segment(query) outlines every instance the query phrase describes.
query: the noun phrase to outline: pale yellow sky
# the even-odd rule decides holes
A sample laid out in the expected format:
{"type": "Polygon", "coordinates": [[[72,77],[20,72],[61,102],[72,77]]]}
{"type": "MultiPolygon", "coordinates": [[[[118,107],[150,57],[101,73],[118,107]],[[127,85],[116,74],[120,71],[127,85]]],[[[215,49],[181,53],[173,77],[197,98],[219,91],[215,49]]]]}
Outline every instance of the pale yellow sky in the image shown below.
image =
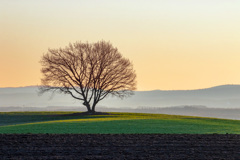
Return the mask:
{"type": "Polygon", "coordinates": [[[41,75],[40,71],[41,67],[39,62],[42,55],[46,52],[48,48],[54,48],[65,47],[70,42],[82,41],[95,42],[101,40],[110,41],[126,57],[133,61],[137,74],[138,90],[148,90],[161,89],[165,90],[180,89],[195,89],[208,87],[225,84],[240,84],[240,0],[234,0],[129,0],[49,0],[43,0],[39,1],[27,0],[0,0],[0,87],[13,87],[35,85],[40,85],[40,81],[41,75]]]}

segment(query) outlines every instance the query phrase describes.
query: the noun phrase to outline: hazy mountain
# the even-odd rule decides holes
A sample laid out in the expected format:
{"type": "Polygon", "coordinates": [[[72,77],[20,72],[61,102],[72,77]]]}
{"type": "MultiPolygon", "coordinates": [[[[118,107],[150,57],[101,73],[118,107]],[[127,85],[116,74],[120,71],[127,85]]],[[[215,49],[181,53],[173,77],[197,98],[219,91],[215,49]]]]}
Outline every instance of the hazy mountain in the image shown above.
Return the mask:
{"type": "MultiPolygon", "coordinates": [[[[126,107],[128,106],[135,107],[139,106],[154,107],[166,107],[170,106],[189,105],[201,105],[213,108],[240,108],[240,85],[224,85],[222,86],[218,86],[210,88],[194,90],[180,90],[166,91],[162,90],[146,91],[140,91],[136,92],[134,96],[121,102],[121,105],[126,107]]],[[[120,100],[115,99],[115,104],[119,104],[120,100]]]]}
{"type": "MultiPolygon", "coordinates": [[[[177,90],[167,91],[163,90],[145,91],[136,91],[134,96],[123,100],[115,98],[109,97],[99,103],[96,109],[99,111],[133,112],[152,113],[174,114],[181,115],[188,115],[208,117],[240,119],[240,85],[224,85],[210,88],[195,90],[177,90]]],[[[53,97],[50,92],[41,96],[38,95],[38,87],[34,86],[29,87],[9,88],[0,88],[0,111],[75,111],[86,111],[86,108],[82,104],[82,102],[75,100],[70,95],[65,95],[55,94],[53,97]]]]}
{"type": "MultiPolygon", "coordinates": [[[[98,106],[102,106],[114,108],[126,108],[149,107],[160,107],[160,108],[173,106],[192,105],[199,105],[206,106],[212,108],[240,108],[240,85],[223,85],[210,88],[195,90],[173,90],[167,91],[163,90],[145,91],[136,91],[134,96],[127,98],[123,100],[116,98],[109,97],[100,102],[98,106]]],[[[55,96],[51,96],[51,93],[48,93],[41,96],[38,95],[38,87],[34,86],[30,87],[10,88],[0,88],[0,107],[14,106],[27,107],[36,107],[59,106],[82,106],[82,102],[75,100],[68,95],[55,94],[55,96]]]]}

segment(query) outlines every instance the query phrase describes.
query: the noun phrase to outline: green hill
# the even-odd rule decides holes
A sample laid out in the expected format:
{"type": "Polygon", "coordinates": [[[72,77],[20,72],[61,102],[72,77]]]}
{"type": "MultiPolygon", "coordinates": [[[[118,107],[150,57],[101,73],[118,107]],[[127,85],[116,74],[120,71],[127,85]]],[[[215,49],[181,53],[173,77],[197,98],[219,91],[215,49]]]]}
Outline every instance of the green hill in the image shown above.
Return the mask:
{"type": "Polygon", "coordinates": [[[123,133],[128,134],[154,133],[165,134],[211,134],[215,133],[220,134],[240,134],[240,120],[228,120],[222,119],[206,118],[186,116],[181,116],[157,114],[126,113],[111,113],[108,115],[80,115],[75,112],[0,112],[0,133],[57,133],[55,134],[65,133],[108,134],[110,133],[115,134],[119,134],[123,133]]]}

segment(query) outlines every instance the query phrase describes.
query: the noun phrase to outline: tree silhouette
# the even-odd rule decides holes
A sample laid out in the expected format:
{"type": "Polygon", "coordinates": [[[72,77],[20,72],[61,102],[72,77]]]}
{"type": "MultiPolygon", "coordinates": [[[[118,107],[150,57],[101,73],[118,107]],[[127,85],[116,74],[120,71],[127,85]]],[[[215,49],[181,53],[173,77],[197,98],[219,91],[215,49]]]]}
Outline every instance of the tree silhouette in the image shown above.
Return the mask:
{"type": "Polygon", "coordinates": [[[122,98],[132,95],[134,90],[136,89],[136,75],[131,62],[127,59],[123,57],[121,53],[108,42],[102,41],[95,43],[85,43],[77,42],[64,48],[54,49],[49,49],[47,53],[43,55],[40,62],[42,66],[41,72],[43,73],[42,84],[39,88],[41,94],[49,91],[70,94],[74,98],[78,100],[83,101],[83,105],[85,105],[89,113],[94,113],[95,111],[96,104],[107,96],[110,95],[122,98]]]}

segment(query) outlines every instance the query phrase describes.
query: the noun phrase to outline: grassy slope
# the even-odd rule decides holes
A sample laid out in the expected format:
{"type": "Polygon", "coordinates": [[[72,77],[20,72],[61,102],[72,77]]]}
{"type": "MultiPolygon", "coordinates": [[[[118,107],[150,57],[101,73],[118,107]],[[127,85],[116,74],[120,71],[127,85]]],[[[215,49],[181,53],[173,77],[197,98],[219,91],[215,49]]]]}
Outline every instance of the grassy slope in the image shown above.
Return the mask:
{"type": "Polygon", "coordinates": [[[70,114],[75,112],[12,112],[8,113],[0,112],[0,133],[99,133],[103,134],[106,133],[174,133],[179,134],[183,133],[194,134],[208,134],[213,133],[226,134],[224,133],[240,134],[240,121],[236,120],[229,120],[209,118],[204,118],[185,116],[164,115],[158,114],[150,114],[128,113],[113,113],[110,115],[84,116],[67,116],[63,114],[70,114]]]}

